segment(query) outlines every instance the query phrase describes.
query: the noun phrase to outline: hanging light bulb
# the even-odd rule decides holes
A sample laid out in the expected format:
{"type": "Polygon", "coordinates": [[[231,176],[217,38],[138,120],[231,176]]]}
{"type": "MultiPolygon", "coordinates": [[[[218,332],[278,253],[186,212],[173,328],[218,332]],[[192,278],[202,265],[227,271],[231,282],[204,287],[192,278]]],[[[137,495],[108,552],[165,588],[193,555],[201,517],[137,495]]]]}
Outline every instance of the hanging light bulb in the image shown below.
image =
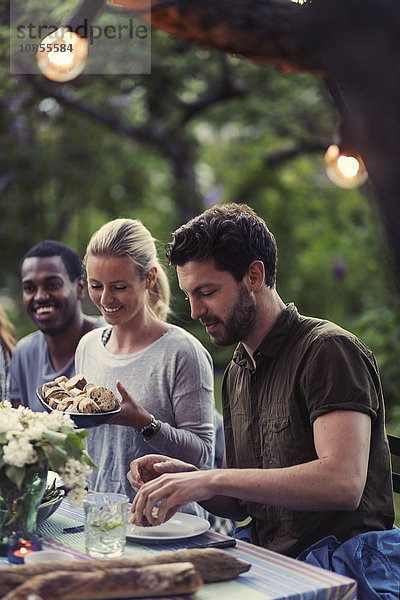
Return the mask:
{"type": "Polygon", "coordinates": [[[330,180],[336,185],[343,188],[351,189],[362,185],[366,180],[368,176],[364,163],[360,155],[340,148],[340,146],[334,144],[329,146],[325,154],[324,160],[326,165],[326,172],[330,180]]]}
{"type": "Polygon", "coordinates": [[[40,45],[40,48],[36,55],[38,66],[42,73],[49,79],[59,82],[64,82],[69,81],[75,78],[83,71],[88,54],[88,40],[64,27],[62,27],[45,38],[40,45]]]}
{"type": "Polygon", "coordinates": [[[337,186],[348,189],[355,188],[363,184],[368,179],[368,174],[364,163],[360,155],[356,150],[357,146],[352,115],[350,111],[340,86],[335,79],[327,78],[326,83],[331,96],[335,104],[339,111],[341,118],[339,130],[339,143],[330,145],[326,151],[324,158],[327,176],[337,186]]]}
{"type": "Polygon", "coordinates": [[[83,71],[88,55],[89,42],[86,33],[107,0],[82,0],[73,13],[65,20],[69,25],[63,26],[42,40],[36,55],[38,66],[42,73],[48,78],[54,81],[61,82],[69,81],[75,78],[83,71]],[[85,32],[80,36],[77,31],[85,32]]]}

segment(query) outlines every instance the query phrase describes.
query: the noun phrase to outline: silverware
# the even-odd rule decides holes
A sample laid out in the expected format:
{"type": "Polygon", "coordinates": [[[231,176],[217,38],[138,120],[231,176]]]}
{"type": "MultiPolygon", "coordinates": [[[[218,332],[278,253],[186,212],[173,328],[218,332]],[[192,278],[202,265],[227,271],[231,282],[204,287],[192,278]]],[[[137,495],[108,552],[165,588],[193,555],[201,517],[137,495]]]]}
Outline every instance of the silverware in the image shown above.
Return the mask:
{"type": "Polygon", "coordinates": [[[207,548],[226,548],[235,547],[236,545],[236,539],[232,538],[229,539],[216,542],[214,542],[199,544],[191,546],[184,549],[190,549],[207,548]]]}
{"type": "Polygon", "coordinates": [[[84,529],[84,524],[76,526],[63,528],[63,532],[66,533],[75,533],[82,532],[84,529]]]}

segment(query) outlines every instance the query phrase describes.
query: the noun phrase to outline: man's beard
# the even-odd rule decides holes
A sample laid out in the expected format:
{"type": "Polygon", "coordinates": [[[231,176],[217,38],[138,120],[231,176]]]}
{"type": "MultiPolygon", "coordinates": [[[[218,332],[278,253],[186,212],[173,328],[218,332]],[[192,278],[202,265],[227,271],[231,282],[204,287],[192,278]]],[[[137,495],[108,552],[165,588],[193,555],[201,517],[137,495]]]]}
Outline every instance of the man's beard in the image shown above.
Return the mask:
{"type": "Polygon", "coordinates": [[[252,329],[256,315],[256,306],[253,298],[242,281],[239,288],[239,296],[235,304],[232,308],[224,323],[220,322],[224,329],[220,335],[215,337],[211,337],[212,341],[218,346],[226,346],[235,344],[246,339],[252,329]]]}
{"type": "Polygon", "coordinates": [[[39,326],[38,327],[42,333],[51,337],[66,333],[70,327],[73,320],[73,315],[71,315],[65,320],[60,323],[52,325],[47,325],[44,323],[39,326]]]}

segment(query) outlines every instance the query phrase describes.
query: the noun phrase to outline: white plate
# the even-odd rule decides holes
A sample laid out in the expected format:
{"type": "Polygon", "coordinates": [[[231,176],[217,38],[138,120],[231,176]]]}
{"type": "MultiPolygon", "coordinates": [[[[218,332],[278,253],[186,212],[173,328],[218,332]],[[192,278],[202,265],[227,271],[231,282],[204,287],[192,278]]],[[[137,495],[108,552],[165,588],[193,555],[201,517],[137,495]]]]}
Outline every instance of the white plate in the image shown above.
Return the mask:
{"type": "Polygon", "coordinates": [[[126,538],[131,541],[147,543],[156,542],[165,542],[189,538],[205,533],[209,529],[210,524],[207,520],[191,514],[183,513],[178,512],[167,522],[157,526],[149,527],[143,527],[131,524],[128,525],[126,538]]]}

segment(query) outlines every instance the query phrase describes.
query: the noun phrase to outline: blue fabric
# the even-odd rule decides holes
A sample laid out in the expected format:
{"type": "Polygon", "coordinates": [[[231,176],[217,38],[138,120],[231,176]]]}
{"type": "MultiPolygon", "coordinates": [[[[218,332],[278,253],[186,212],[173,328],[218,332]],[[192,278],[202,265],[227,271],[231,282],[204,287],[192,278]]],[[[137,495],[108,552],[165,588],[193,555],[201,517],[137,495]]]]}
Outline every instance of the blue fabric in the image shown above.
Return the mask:
{"type": "Polygon", "coordinates": [[[373,531],[357,535],[341,544],[334,536],[325,537],[301,553],[297,558],[311,564],[349,577],[357,581],[358,587],[357,596],[359,600],[399,600],[400,596],[400,529],[394,526],[390,531],[373,531]]]}
{"type": "Polygon", "coordinates": [[[249,542],[251,541],[251,522],[247,524],[240,526],[236,526],[234,531],[233,533],[233,537],[242,541],[249,542]]]}

